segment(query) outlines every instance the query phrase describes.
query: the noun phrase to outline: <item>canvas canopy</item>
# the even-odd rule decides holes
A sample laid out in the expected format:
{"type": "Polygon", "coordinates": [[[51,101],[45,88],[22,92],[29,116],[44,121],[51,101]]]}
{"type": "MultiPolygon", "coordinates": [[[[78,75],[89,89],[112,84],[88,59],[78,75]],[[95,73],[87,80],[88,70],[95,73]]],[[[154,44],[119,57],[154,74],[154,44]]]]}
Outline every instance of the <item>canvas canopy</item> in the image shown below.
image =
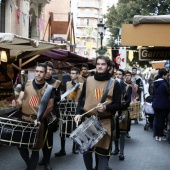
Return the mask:
{"type": "Polygon", "coordinates": [[[169,24],[170,22],[170,15],[159,15],[155,16],[157,15],[151,16],[135,15],[133,18],[133,25],[144,24],[169,24]]]}
{"type": "Polygon", "coordinates": [[[47,42],[35,40],[36,39],[23,38],[25,37],[20,36],[10,33],[0,33],[0,49],[3,49],[10,50],[10,56],[11,58],[20,56],[20,58],[24,58],[36,55],[48,50],[56,48],[66,48],[66,44],[59,44],[47,42]],[[23,57],[22,53],[27,52],[23,57]]]}

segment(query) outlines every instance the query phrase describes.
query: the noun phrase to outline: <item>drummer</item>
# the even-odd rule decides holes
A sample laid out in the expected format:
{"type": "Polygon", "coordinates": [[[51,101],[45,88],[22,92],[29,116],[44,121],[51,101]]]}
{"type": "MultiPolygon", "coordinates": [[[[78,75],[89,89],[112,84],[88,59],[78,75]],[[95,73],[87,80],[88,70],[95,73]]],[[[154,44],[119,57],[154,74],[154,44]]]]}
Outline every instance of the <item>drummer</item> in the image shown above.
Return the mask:
{"type": "Polygon", "coordinates": [[[106,135],[88,152],[83,155],[85,165],[87,170],[92,170],[93,168],[93,161],[92,152],[95,152],[97,160],[97,169],[100,170],[106,170],[108,166],[108,161],[111,154],[112,140],[112,126],[113,118],[112,118],[119,109],[121,105],[121,89],[119,84],[117,81],[113,80],[111,84],[111,88],[109,88],[109,90],[106,96],[106,101],[108,102],[106,105],[101,103],[100,102],[107,84],[111,77],[109,70],[110,70],[112,66],[112,62],[109,58],[109,57],[102,56],[98,56],[96,59],[96,72],[94,76],[92,76],[88,77],[86,82],[83,85],[82,94],[80,97],[78,104],[77,110],[77,114],[75,117],[75,121],[78,122],[81,120],[81,113],[82,113],[81,109],[83,106],[84,112],[86,112],[97,106],[97,108],[85,115],[85,119],[91,116],[92,115],[97,115],[98,118],[99,116],[99,121],[104,127],[107,131],[106,135]]]}
{"type": "MultiPolygon", "coordinates": [[[[66,138],[70,136],[70,134],[74,129],[76,124],[75,124],[73,116],[75,116],[75,111],[74,113],[69,111],[67,107],[67,110],[65,111],[64,116],[66,116],[66,123],[62,124],[62,120],[61,120],[60,127],[61,125],[60,130],[61,148],[59,152],[55,153],[55,157],[58,157],[66,155],[65,146],[66,138]],[[70,114],[72,115],[69,115],[70,114]],[[72,121],[74,122],[71,122],[72,121]]],[[[70,77],[71,75],[71,81],[68,81],[66,84],[66,89],[67,91],[73,87],[77,83],[81,84],[75,90],[70,93],[69,94],[66,99],[68,103],[68,107],[70,107],[69,102],[70,101],[72,102],[71,107],[73,103],[74,110],[76,110],[77,104],[77,102],[81,94],[82,88],[82,83],[80,83],[78,82],[78,78],[80,75],[80,69],[76,67],[75,67],[71,69],[70,77]]],[[[73,141],[72,153],[74,154],[78,154],[75,143],[73,141]]],[[[62,115],[63,113],[60,112],[60,119],[62,119],[62,115]]]]}
{"type": "MultiPolygon", "coordinates": [[[[49,128],[48,129],[44,143],[44,147],[42,149],[43,153],[43,157],[41,161],[40,160],[39,165],[43,165],[45,166],[45,170],[52,170],[51,166],[50,165],[50,160],[53,144],[53,132],[55,132],[57,130],[58,126],[56,123],[47,122],[47,124],[52,123],[49,125],[45,125],[49,128]]],[[[57,104],[60,100],[60,87],[61,81],[54,79],[52,75],[54,67],[53,63],[49,61],[45,62],[45,63],[47,67],[47,72],[45,76],[45,80],[48,84],[52,85],[55,89],[55,95],[54,106],[51,114],[54,114],[59,120],[59,113],[57,107],[58,107],[57,104]]],[[[50,120],[50,117],[49,119],[46,120],[50,120]]],[[[48,117],[50,116],[49,114],[48,117]]]]}
{"type": "Polygon", "coordinates": [[[12,106],[19,108],[23,107],[22,108],[22,110],[23,116],[22,114],[22,119],[29,122],[34,122],[36,126],[37,125],[40,124],[40,128],[36,145],[34,148],[31,148],[32,152],[31,157],[29,155],[29,150],[26,148],[18,148],[21,156],[25,162],[27,166],[27,170],[35,170],[37,166],[39,157],[39,149],[43,147],[43,142],[45,134],[44,124],[44,120],[47,115],[51,112],[53,107],[55,95],[55,91],[53,88],[50,93],[51,93],[50,98],[47,100],[46,105],[45,112],[44,112],[41,120],[39,121],[37,118],[37,114],[39,109],[45,109],[40,107],[40,102],[46,89],[48,85],[49,84],[45,82],[45,75],[47,71],[47,66],[43,63],[38,63],[35,69],[35,79],[33,80],[27,80],[27,82],[26,83],[22,85],[21,91],[17,100],[13,100],[12,102],[12,106]]]}
{"type": "MultiPolygon", "coordinates": [[[[118,122],[120,135],[120,139],[114,140],[115,145],[115,149],[112,154],[115,155],[117,155],[119,152],[119,160],[124,160],[124,154],[125,138],[126,134],[129,120],[129,114],[127,108],[128,108],[131,101],[132,87],[125,84],[123,80],[124,74],[126,77],[130,75],[129,74],[124,72],[122,69],[118,69],[116,72],[116,79],[119,79],[123,81],[122,86],[121,84],[122,94],[122,101],[121,108],[118,113],[119,113],[120,117],[123,112],[126,116],[124,120],[123,120],[120,124],[118,120],[118,122]],[[120,143],[120,153],[119,150],[119,141],[120,143]]],[[[119,81],[120,83],[122,82],[120,81],[119,81]]],[[[116,116],[118,116],[117,114],[116,116]]],[[[119,118],[118,119],[119,121],[119,118]]]]}
{"type": "Polygon", "coordinates": [[[83,82],[86,81],[87,77],[90,75],[88,71],[89,69],[87,64],[85,63],[81,65],[81,72],[82,74],[78,77],[78,81],[81,83],[85,83],[83,82]]]}

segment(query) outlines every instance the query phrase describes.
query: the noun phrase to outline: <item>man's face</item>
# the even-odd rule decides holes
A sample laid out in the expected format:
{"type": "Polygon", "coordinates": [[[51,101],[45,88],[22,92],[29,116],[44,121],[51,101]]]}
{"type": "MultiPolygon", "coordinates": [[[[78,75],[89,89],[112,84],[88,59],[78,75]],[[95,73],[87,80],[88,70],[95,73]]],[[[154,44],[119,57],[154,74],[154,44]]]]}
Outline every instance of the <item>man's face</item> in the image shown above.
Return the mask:
{"type": "Polygon", "coordinates": [[[137,70],[136,69],[132,69],[132,74],[135,75],[137,74],[137,70]]]}
{"type": "Polygon", "coordinates": [[[121,71],[117,71],[116,74],[116,78],[121,79],[123,79],[123,75],[121,71]]]}
{"type": "Polygon", "coordinates": [[[86,67],[82,67],[81,69],[82,75],[87,75],[88,73],[88,69],[86,67]]]}
{"type": "Polygon", "coordinates": [[[125,74],[125,80],[128,82],[132,81],[131,80],[131,74],[125,74]]]}
{"type": "Polygon", "coordinates": [[[47,66],[47,71],[45,77],[47,79],[49,79],[52,75],[53,69],[51,67],[47,66]]]}
{"type": "Polygon", "coordinates": [[[96,72],[100,74],[103,74],[109,70],[109,68],[106,62],[104,62],[106,61],[102,59],[98,59],[96,65],[96,72]]]}
{"type": "Polygon", "coordinates": [[[37,66],[35,70],[35,79],[37,83],[41,83],[44,82],[45,74],[46,74],[45,69],[44,67],[38,66],[37,66]]]}
{"type": "Polygon", "coordinates": [[[73,81],[78,79],[79,75],[80,74],[77,74],[75,70],[71,70],[70,77],[71,75],[71,80],[73,81]]]}

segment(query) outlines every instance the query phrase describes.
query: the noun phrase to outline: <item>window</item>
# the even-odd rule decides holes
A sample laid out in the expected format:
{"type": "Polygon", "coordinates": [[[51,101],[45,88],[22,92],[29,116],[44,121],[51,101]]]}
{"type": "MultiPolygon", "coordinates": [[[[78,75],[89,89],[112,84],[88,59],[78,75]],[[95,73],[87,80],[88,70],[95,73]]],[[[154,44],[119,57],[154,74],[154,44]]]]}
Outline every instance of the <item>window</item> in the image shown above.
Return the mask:
{"type": "Polygon", "coordinates": [[[2,0],[0,6],[0,32],[5,32],[5,0],[2,0]]]}
{"type": "Polygon", "coordinates": [[[84,20],[84,25],[89,25],[89,20],[90,19],[86,18],[84,20]]]}

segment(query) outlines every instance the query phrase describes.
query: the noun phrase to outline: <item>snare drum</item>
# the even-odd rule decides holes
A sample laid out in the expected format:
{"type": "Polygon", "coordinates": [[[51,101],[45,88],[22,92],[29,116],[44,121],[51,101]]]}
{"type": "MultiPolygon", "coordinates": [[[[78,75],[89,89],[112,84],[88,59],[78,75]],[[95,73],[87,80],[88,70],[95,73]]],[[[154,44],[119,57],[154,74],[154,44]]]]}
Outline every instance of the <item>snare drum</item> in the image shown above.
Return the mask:
{"type": "Polygon", "coordinates": [[[59,106],[60,118],[59,126],[60,134],[61,136],[65,138],[70,136],[70,135],[76,127],[76,124],[74,120],[76,110],[77,106],[77,102],[70,100],[66,100],[68,101],[62,101],[59,106]]]}
{"type": "Polygon", "coordinates": [[[11,118],[5,117],[0,116],[0,143],[6,145],[11,146],[15,146],[27,148],[33,148],[35,145],[37,141],[37,136],[39,131],[39,127],[35,126],[34,127],[34,123],[32,123],[21,121],[15,118],[11,118]]]}
{"type": "Polygon", "coordinates": [[[77,145],[78,146],[81,153],[88,151],[90,149],[100,141],[106,133],[106,129],[104,129],[104,128],[95,116],[92,116],[86,120],[80,125],[71,133],[70,137],[77,145]]]}

